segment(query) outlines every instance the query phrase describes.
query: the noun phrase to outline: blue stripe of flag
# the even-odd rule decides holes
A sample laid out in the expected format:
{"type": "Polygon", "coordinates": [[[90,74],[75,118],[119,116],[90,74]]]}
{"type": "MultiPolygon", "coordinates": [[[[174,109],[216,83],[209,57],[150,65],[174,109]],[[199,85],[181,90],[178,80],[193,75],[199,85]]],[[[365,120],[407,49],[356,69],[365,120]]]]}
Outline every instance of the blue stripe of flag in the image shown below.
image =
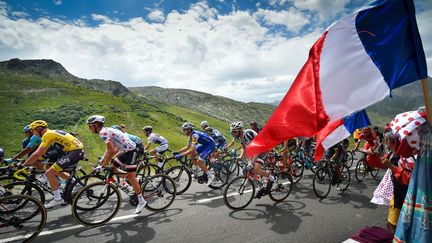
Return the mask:
{"type": "Polygon", "coordinates": [[[391,90],[415,81],[422,79],[427,78],[427,66],[424,52],[415,17],[415,8],[412,0],[382,0],[374,3],[374,7],[359,12],[356,19],[356,26],[359,37],[364,47],[371,58],[382,74],[387,84],[391,90]]]}
{"type": "Polygon", "coordinates": [[[349,132],[350,133],[352,134],[357,129],[365,127],[370,125],[371,123],[367,114],[365,110],[361,110],[343,119],[344,123],[344,125],[349,132]]]}

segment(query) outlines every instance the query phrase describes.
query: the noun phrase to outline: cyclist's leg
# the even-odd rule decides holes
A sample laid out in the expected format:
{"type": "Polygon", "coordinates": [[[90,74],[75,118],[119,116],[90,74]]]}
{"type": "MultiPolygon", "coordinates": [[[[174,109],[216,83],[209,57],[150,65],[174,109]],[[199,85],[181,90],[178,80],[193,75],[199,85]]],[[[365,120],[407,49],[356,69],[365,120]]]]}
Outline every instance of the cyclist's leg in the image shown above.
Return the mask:
{"type": "Polygon", "coordinates": [[[254,173],[261,176],[265,177],[269,177],[270,172],[263,170],[262,167],[264,165],[264,161],[260,160],[262,159],[257,159],[257,161],[256,161],[254,166],[253,173],[254,173]]]}

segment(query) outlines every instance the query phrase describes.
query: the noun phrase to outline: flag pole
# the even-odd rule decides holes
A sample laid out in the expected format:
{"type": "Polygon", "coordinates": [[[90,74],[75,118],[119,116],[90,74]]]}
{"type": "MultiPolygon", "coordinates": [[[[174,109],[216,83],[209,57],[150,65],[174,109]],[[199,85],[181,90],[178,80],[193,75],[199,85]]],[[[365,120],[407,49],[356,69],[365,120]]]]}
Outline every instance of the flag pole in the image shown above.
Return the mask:
{"type": "Polygon", "coordinates": [[[432,116],[432,110],[429,91],[428,82],[429,81],[425,78],[426,79],[422,79],[421,82],[423,92],[423,96],[426,109],[426,111],[429,122],[431,122],[432,116]]]}

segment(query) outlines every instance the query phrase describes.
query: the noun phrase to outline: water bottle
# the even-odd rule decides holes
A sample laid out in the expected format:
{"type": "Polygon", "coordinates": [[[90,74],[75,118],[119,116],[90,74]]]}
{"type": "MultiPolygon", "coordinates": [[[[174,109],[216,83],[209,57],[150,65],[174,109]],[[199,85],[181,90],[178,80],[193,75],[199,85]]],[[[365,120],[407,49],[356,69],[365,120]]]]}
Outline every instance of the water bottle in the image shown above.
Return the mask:
{"type": "Polygon", "coordinates": [[[124,190],[127,195],[131,190],[131,187],[124,179],[121,183],[121,186],[124,190]]]}

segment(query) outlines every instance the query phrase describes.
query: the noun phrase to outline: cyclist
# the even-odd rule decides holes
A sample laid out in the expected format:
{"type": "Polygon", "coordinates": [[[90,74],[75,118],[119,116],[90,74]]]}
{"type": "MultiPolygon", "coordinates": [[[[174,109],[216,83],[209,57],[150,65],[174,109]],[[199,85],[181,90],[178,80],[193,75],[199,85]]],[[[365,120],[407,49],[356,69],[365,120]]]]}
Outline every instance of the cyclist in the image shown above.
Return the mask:
{"type": "MultiPolygon", "coordinates": [[[[233,137],[238,140],[241,144],[242,148],[240,156],[241,159],[246,160],[247,158],[246,149],[247,147],[257,135],[257,133],[250,129],[243,130],[244,125],[242,121],[236,121],[230,124],[230,130],[233,137]]],[[[263,164],[264,166],[264,161],[260,155],[255,155],[250,159],[250,163],[248,163],[247,168],[252,170],[252,172],[263,177],[268,177],[269,181],[266,187],[262,187],[257,193],[255,197],[259,198],[269,192],[276,178],[268,172],[262,169],[263,164]]]]}
{"type": "Polygon", "coordinates": [[[261,129],[259,128],[257,122],[255,121],[251,121],[249,124],[251,129],[257,133],[259,133],[261,129]]]}
{"type": "Polygon", "coordinates": [[[217,129],[208,126],[208,127],[205,128],[205,132],[211,137],[212,137],[215,142],[216,145],[214,146],[216,147],[213,153],[219,163],[222,160],[220,155],[219,150],[222,150],[226,148],[226,139],[217,129]]]}
{"type": "Polygon", "coordinates": [[[208,169],[204,161],[208,159],[210,155],[215,149],[215,142],[210,136],[205,133],[198,131],[194,130],[194,126],[191,122],[187,122],[182,125],[183,132],[185,136],[189,137],[188,145],[178,151],[173,153],[173,154],[177,159],[181,159],[183,156],[192,155],[192,160],[194,165],[198,165],[204,173],[201,177],[203,181],[207,180],[207,185],[211,184],[215,177],[208,169]],[[198,159],[195,157],[198,153],[198,159]]]}
{"type": "MultiPolygon", "coordinates": [[[[330,162],[334,163],[336,162],[335,168],[336,176],[338,179],[341,177],[341,167],[339,162],[341,162],[341,160],[345,151],[345,148],[344,148],[348,140],[346,139],[334,145],[328,149],[325,153],[324,157],[330,160],[330,162]]],[[[337,183],[337,190],[340,191],[341,189],[339,185],[339,183],[337,183]]]]}
{"type": "Polygon", "coordinates": [[[296,139],[290,139],[285,141],[284,141],[282,149],[279,153],[282,154],[282,164],[287,168],[291,165],[289,164],[288,163],[288,154],[295,150],[297,148],[297,144],[296,139]]]}
{"type": "Polygon", "coordinates": [[[32,133],[29,125],[26,125],[23,130],[25,134],[26,138],[22,141],[22,148],[23,148],[19,153],[12,157],[13,160],[16,160],[21,158],[26,155],[28,155],[28,157],[37,149],[41,142],[41,138],[37,136],[32,133]]]}
{"type": "Polygon", "coordinates": [[[64,155],[45,172],[52,191],[54,196],[54,199],[44,207],[51,208],[63,204],[57,180],[57,176],[65,180],[71,176],[67,173],[61,171],[67,168],[78,165],[76,164],[84,158],[83,144],[75,137],[70,134],[60,130],[52,130],[48,129],[48,122],[41,120],[36,120],[29,125],[34,135],[41,137],[41,143],[38,148],[23,164],[23,166],[29,166],[36,162],[48,149],[52,144],[57,143],[63,147],[64,155]]]}
{"type": "Polygon", "coordinates": [[[163,164],[163,162],[161,158],[160,158],[162,154],[166,152],[169,148],[169,144],[167,139],[166,139],[162,136],[153,132],[153,128],[150,126],[143,126],[143,131],[148,139],[148,142],[144,149],[144,150],[148,150],[152,144],[157,144],[158,146],[150,151],[150,155],[155,156],[156,159],[159,167],[162,168],[163,164]]]}
{"type": "Polygon", "coordinates": [[[94,169],[99,170],[104,168],[111,161],[117,172],[119,167],[126,165],[127,179],[132,186],[134,191],[137,196],[139,202],[133,214],[139,214],[146,204],[146,202],[143,197],[141,187],[136,178],[136,145],[126,134],[119,130],[109,127],[104,127],[105,117],[98,115],[93,115],[88,118],[86,122],[91,132],[99,135],[106,145],[106,149],[100,165],[94,169]]]}
{"type": "Polygon", "coordinates": [[[372,130],[370,127],[365,127],[362,131],[359,137],[359,141],[356,144],[354,150],[355,151],[357,150],[362,140],[366,140],[366,142],[364,146],[364,151],[367,152],[366,162],[373,167],[382,165],[381,164],[381,160],[377,152],[378,152],[379,143],[376,135],[372,130]]]}
{"type": "Polygon", "coordinates": [[[130,134],[124,131],[124,130],[121,123],[120,125],[116,125],[110,126],[113,128],[123,132],[123,133],[127,134],[127,135],[136,145],[136,151],[137,149],[136,157],[143,155],[144,151],[144,146],[142,143],[142,142],[141,138],[135,135],[130,134]]]}

